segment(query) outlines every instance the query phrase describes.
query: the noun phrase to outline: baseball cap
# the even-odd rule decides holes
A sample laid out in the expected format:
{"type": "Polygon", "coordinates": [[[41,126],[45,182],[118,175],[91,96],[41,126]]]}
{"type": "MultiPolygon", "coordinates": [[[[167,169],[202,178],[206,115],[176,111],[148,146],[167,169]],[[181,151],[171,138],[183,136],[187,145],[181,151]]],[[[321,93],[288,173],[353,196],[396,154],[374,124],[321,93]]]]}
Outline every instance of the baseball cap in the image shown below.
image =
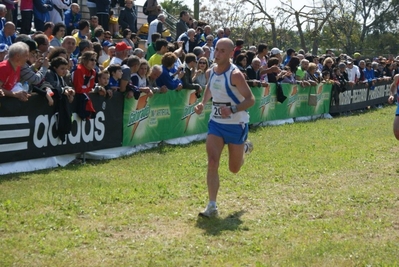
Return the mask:
{"type": "Polygon", "coordinates": [[[340,62],[342,63],[339,63],[338,67],[340,68],[344,67],[345,69],[346,65],[344,62],[340,62]]]}
{"type": "Polygon", "coordinates": [[[362,55],[358,52],[355,52],[354,55],[354,57],[357,57],[362,55]]]}
{"type": "Polygon", "coordinates": [[[275,47],[276,48],[272,48],[271,50],[271,54],[274,55],[281,54],[284,52],[279,49],[275,47]]]}
{"type": "Polygon", "coordinates": [[[113,45],[112,43],[108,41],[104,41],[102,44],[102,47],[109,47],[113,45]]]}
{"type": "Polygon", "coordinates": [[[127,44],[123,42],[118,42],[120,43],[117,43],[115,47],[115,51],[123,51],[132,49],[132,47],[127,45],[127,44]]]}
{"type": "Polygon", "coordinates": [[[0,52],[3,52],[8,51],[8,45],[3,43],[1,43],[0,46],[0,52]]]}

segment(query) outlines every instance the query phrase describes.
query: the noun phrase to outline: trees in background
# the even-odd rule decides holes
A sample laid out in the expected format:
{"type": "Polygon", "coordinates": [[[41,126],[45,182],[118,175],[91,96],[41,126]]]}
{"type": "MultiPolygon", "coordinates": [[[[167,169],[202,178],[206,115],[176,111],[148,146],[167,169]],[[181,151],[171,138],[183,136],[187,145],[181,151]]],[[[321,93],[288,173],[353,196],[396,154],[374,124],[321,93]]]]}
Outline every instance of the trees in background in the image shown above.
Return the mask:
{"type": "MultiPolygon", "coordinates": [[[[200,5],[199,19],[212,25],[214,31],[221,27],[229,27],[232,31],[232,39],[242,38],[248,46],[262,42],[266,43],[271,47],[278,47],[283,50],[291,47],[297,50],[300,49],[317,54],[330,48],[343,53],[352,54],[357,51],[362,53],[383,54],[399,54],[399,46],[397,41],[399,34],[397,23],[399,18],[396,13],[399,8],[399,0],[315,0],[314,6],[304,6],[297,10],[292,7],[287,1],[280,1],[280,7],[271,10],[267,8],[266,0],[236,0],[230,1],[222,0],[200,5]]],[[[162,3],[163,8],[168,7],[167,11],[172,14],[177,14],[176,10],[188,9],[181,0],[167,0],[162,3]],[[169,2],[174,4],[164,4],[169,2]]]]}

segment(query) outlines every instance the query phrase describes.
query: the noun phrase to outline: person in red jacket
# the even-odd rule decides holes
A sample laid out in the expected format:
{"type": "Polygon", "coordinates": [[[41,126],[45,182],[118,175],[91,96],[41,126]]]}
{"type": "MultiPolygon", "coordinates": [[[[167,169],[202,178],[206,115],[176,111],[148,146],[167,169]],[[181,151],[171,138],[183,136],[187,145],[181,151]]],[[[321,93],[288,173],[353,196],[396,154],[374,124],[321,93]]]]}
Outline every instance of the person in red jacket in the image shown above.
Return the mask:
{"type": "Polygon", "coordinates": [[[75,89],[77,105],[77,112],[83,121],[85,119],[93,118],[95,114],[95,111],[91,101],[89,95],[93,90],[95,86],[95,81],[96,73],[95,69],[97,58],[97,54],[93,51],[86,51],[81,55],[81,60],[76,69],[73,73],[73,84],[75,89]]]}

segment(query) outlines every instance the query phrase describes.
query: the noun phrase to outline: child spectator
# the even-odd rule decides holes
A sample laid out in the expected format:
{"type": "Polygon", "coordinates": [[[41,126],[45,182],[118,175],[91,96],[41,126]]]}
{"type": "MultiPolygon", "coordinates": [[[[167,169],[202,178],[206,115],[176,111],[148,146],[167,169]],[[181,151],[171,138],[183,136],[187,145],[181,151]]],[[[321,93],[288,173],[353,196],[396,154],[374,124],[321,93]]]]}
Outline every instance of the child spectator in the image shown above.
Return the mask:
{"type": "Polygon", "coordinates": [[[94,90],[94,92],[100,94],[98,95],[104,96],[104,97],[108,95],[110,99],[113,95],[113,91],[110,87],[109,84],[110,78],[110,74],[108,70],[104,70],[100,72],[99,72],[97,76],[98,78],[98,82],[95,87],[94,90]]]}
{"type": "Polygon", "coordinates": [[[110,89],[111,89],[114,91],[118,90],[120,87],[120,80],[122,77],[122,70],[121,65],[117,64],[112,64],[108,67],[109,75],[110,73],[109,85],[110,89]]]}
{"type": "Polygon", "coordinates": [[[72,5],[71,3],[70,9],[65,12],[65,24],[67,28],[67,35],[70,35],[73,29],[78,29],[79,25],[79,21],[81,20],[81,14],[79,13],[80,9],[80,7],[77,3],[73,3],[72,5]]]}
{"type": "Polygon", "coordinates": [[[57,119],[57,123],[56,132],[61,141],[64,142],[66,134],[68,134],[71,130],[72,123],[71,118],[72,113],[70,109],[69,103],[73,103],[72,102],[74,98],[75,92],[72,88],[67,85],[64,79],[68,72],[69,65],[68,61],[63,57],[56,57],[51,61],[49,70],[46,74],[45,78],[45,82],[43,83],[42,87],[50,88],[54,96],[54,100],[55,112],[58,114],[57,119]]]}

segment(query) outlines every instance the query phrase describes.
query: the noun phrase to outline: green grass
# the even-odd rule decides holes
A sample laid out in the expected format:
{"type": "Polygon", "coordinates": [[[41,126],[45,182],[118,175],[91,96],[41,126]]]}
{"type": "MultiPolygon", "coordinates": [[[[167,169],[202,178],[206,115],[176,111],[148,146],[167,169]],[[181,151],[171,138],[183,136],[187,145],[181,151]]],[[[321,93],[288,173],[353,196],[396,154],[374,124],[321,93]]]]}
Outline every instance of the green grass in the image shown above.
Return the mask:
{"type": "Polygon", "coordinates": [[[94,162],[32,173],[0,176],[0,266],[261,266],[399,266],[399,218],[398,143],[393,136],[392,125],[395,107],[389,107],[352,116],[272,127],[258,127],[251,129],[250,136],[255,148],[238,175],[229,174],[226,149],[222,156],[220,171],[221,185],[218,201],[220,218],[208,220],[196,217],[207,203],[206,174],[206,157],[204,141],[184,146],[166,146],[115,160],[94,162]]]}

